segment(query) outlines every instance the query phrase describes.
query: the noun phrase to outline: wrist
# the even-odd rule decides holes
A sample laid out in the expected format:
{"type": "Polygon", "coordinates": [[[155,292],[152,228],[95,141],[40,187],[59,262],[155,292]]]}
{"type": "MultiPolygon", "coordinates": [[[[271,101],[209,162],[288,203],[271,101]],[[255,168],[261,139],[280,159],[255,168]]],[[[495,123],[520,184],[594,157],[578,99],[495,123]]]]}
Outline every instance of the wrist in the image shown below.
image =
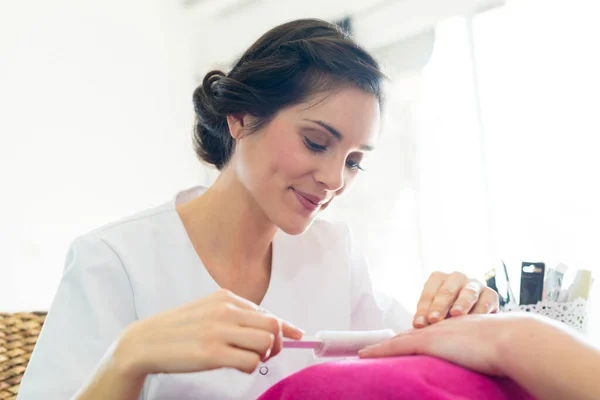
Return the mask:
{"type": "Polygon", "coordinates": [[[130,380],[143,379],[150,373],[144,366],[143,360],[141,358],[136,345],[135,330],[130,327],[125,332],[119,340],[114,350],[111,360],[111,367],[115,372],[118,375],[130,380]]]}
{"type": "Polygon", "coordinates": [[[522,363],[527,363],[530,359],[531,352],[535,353],[536,343],[543,342],[544,328],[544,323],[539,321],[535,315],[525,314],[522,318],[511,320],[507,329],[502,332],[499,337],[496,348],[496,367],[500,375],[515,379],[515,374],[523,367],[522,363]]]}

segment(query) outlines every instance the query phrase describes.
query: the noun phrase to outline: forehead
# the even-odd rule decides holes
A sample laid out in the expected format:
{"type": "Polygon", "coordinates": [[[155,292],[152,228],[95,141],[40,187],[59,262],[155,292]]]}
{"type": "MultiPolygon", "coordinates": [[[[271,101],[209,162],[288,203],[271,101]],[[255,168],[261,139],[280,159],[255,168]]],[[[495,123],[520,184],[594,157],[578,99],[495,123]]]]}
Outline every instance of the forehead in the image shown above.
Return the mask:
{"type": "Polygon", "coordinates": [[[380,130],[381,114],[378,100],[376,96],[354,87],[348,87],[316,96],[305,103],[296,105],[281,112],[288,118],[302,120],[318,120],[324,122],[338,130],[344,137],[354,142],[362,144],[372,144],[378,136],[380,130]]]}

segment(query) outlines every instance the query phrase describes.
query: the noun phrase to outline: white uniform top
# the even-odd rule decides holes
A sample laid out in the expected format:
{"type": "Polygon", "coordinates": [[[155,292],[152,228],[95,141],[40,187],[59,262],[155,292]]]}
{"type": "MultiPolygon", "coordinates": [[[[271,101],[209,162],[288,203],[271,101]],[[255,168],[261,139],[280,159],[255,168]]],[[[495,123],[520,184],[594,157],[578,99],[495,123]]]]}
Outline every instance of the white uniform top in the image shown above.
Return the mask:
{"type": "MultiPolygon", "coordinates": [[[[197,187],[178,194],[173,201],[99,229],[76,239],[71,246],[66,261],[64,273],[20,388],[19,400],[64,400],[70,398],[87,381],[102,358],[108,354],[124,328],[134,321],[186,304],[220,289],[204,267],[187,234],[175,206],[200,194],[205,189],[197,187]]],[[[366,261],[351,244],[350,234],[346,226],[317,220],[303,235],[292,236],[279,231],[273,241],[271,280],[261,306],[305,330],[307,335],[313,335],[320,330],[363,330],[391,328],[397,332],[410,328],[412,316],[399,303],[373,292],[366,261]]],[[[257,371],[249,375],[230,369],[184,374],[152,374],[146,379],[140,399],[254,399],[282,378],[317,362],[309,350],[287,349],[266,364],[268,371],[265,376],[257,371]]]]}

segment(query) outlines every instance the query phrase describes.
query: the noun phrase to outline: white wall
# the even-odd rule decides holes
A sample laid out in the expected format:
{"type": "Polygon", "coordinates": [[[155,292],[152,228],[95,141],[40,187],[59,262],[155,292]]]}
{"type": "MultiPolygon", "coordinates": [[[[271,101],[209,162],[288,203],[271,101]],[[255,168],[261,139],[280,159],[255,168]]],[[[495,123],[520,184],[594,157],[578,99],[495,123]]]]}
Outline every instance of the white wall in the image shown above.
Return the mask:
{"type": "Polygon", "coordinates": [[[592,271],[596,281],[593,289],[589,335],[600,344],[600,266],[598,251],[600,240],[600,174],[600,120],[598,116],[600,85],[600,59],[597,52],[600,26],[597,22],[598,4],[584,0],[566,2],[537,0],[523,1],[512,0],[504,7],[478,17],[475,24],[476,45],[481,83],[483,114],[486,128],[488,160],[497,250],[515,268],[523,261],[545,260],[551,267],[563,261],[571,270],[566,279],[572,281],[575,269],[584,268],[592,271]],[[511,26],[500,35],[498,31],[505,26],[511,26]]]}
{"type": "Polygon", "coordinates": [[[47,309],[60,279],[67,247],[74,237],[92,228],[152,205],[168,201],[177,189],[203,181],[206,177],[191,149],[191,131],[193,112],[191,97],[193,86],[187,21],[179,12],[175,2],[132,0],[79,1],[61,0],[35,0],[24,2],[2,2],[0,9],[0,257],[0,311],[47,309]]]}

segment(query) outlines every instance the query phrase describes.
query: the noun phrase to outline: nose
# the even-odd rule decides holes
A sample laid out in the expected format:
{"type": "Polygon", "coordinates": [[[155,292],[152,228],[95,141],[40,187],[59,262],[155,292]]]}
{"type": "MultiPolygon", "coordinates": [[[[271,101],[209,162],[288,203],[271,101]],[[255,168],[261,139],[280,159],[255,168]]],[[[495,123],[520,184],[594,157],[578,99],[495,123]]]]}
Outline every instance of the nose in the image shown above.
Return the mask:
{"type": "Polygon", "coordinates": [[[345,183],[345,159],[341,163],[335,160],[331,160],[328,162],[323,162],[319,167],[315,173],[315,180],[325,186],[327,190],[336,192],[343,188],[345,183]]]}

